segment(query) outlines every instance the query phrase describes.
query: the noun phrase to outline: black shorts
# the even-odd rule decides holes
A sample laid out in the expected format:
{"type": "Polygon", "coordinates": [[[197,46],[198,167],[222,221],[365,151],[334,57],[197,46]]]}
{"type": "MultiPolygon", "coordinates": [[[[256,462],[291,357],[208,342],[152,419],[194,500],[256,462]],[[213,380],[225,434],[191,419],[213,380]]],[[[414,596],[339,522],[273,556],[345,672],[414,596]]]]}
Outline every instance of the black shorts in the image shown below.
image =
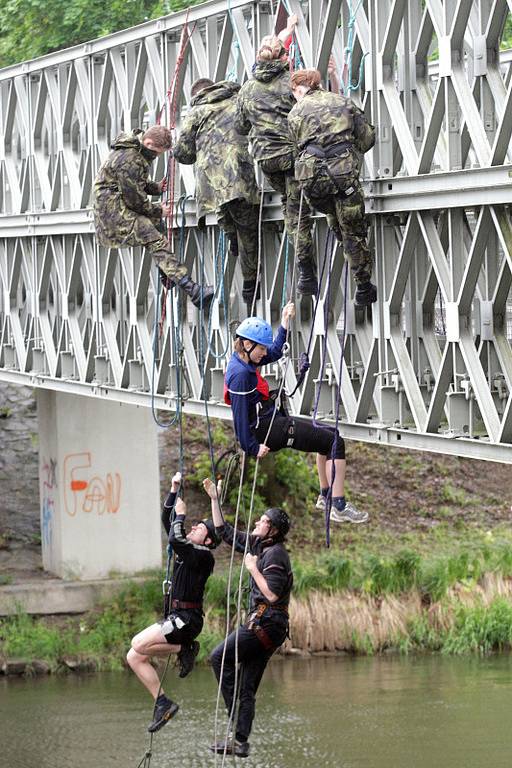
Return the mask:
{"type": "MultiPolygon", "coordinates": [[[[345,444],[343,439],[336,431],[334,427],[321,425],[315,426],[311,420],[305,418],[284,416],[280,413],[277,413],[272,424],[271,430],[266,443],[272,453],[288,447],[304,452],[315,452],[330,459],[332,454],[336,436],[335,459],[345,459],[345,444]],[[294,429],[293,438],[293,444],[289,445],[290,439],[290,428],[292,424],[294,429]]],[[[260,444],[264,443],[270,423],[270,419],[263,419],[254,431],[256,437],[260,444]]]]}
{"type": "Polygon", "coordinates": [[[200,634],[203,624],[203,618],[201,613],[193,611],[173,611],[169,616],[159,622],[166,640],[170,645],[189,644],[200,634]],[[185,622],[182,627],[175,626],[181,622],[185,622]]]}

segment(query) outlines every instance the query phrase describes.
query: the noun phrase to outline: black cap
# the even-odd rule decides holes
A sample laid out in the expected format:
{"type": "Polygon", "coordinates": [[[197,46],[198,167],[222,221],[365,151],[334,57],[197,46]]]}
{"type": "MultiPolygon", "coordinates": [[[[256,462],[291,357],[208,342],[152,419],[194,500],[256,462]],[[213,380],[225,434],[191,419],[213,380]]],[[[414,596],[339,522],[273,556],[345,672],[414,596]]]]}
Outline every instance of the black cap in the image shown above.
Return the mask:
{"type": "Polygon", "coordinates": [[[271,508],[266,510],[264,514],[268,517],[272,524],[284,538],[290,529],[290,520],[288,514],[281,508],[271,508]]]}
{"type": "Polygon", "coordinates": [[[208,532],[208,536],[212,542],[207,545],[204,545],[211,549],[214,549],[221,543],[222,539],[217,532],[214,524],[211,519],[207,519],[201,521],[206,528],[208,532]]]}

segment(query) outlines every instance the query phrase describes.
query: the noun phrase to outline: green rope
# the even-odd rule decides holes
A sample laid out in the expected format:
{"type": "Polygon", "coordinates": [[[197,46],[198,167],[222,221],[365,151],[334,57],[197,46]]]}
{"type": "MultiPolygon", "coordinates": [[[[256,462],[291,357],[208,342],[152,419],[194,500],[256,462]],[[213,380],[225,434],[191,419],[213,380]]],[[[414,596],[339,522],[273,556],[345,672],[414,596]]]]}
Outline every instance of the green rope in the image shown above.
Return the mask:
{"type": "Polygon", "coordinates": [[[362,5],[363,0],[359,0],[354,10],[352,4],[352,0],[349,0],[349,12],[347,44],[344,50],[344,57],[347,64],[348,77],[347,78],[347,85],[341,83],[344,95],[350,97],[351,91],[358,90],[361,86],[363,73],[364,61],[369,52],[364,53],[360,63],[358,79],[356,83],[352,83],[352,63],[353,51],[355,43],[355,24],[358,13],[362,5]]]}

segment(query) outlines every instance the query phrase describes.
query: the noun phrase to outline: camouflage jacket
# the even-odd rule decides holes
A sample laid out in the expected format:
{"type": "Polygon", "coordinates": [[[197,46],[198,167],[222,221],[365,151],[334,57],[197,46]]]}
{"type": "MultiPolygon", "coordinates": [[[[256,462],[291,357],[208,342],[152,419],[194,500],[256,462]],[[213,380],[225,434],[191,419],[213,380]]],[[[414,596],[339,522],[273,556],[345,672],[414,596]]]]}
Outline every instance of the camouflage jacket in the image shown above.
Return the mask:
{"type": "Polygon", "coordinates": [[[236,95],[240,88],[240,84],[227,81],[223,81],[201,90],[192,100],[191,108],[184,121],[179,140],[172,151],[177,161],[184,164],[195,164],[197,213],[199,219],[210,213],[217,212],[222,205],[240,198],[258,204],[259,195],[254,173],[253,162],[249,155],[247,139],[235,131],[234,122],[236,111],[236,95]]]}
{"type": "Polygon", "coordinates": [[[152,203],[147,196],[160,194],[157,183],[148,179],[153,153],[141,144],[140,137],[144,133],[138,129],[130,133],[122,133],[113,142],[111,152],[100,168],[95,180],[93,205],[96,234],[100,244],[109,247],[119,247],[132,233],[135,220],[139,216],[145,216],[158,221],[161,216],[161,205],[152,203]]]}
{"type": "Polygon", "coordinates": [[[295,161],[295,177],[300,182],[309,182],[319,176],[327,164],[329,175],[346,178],[347,186],[358,177],[362,153],[367,152],[375,144],[375,129],[367,120],[363,112],[349,99],[339,94],[320,89],[309,91],[301,101],[296,103],[288,116],[289,134],[294,147],[295,161]],[[308,151],[308,145],[315,145],[325,152],[339,144],[344,145],[330,157],[322,159],[308,151]]]}
{"type": "Polygon", "coordinates": [[[240,90],[237,102],[236,129],[243,134],[249,134],[252,154],[257,161],[293,152],[288,133],[287,117],[295,102],[290,87],[289,64],[278,60],[269,62],[260,62],[255,66],[253,79],[246,82],[240,90]]]}

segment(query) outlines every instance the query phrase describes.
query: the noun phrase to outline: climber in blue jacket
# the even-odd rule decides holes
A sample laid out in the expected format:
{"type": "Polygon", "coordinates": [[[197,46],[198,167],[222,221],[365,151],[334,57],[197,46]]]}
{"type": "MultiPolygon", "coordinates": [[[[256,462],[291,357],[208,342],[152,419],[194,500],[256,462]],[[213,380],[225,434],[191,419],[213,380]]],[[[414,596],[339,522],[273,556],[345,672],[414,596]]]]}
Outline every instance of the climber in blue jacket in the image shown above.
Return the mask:
{"type": "Polygon", "coordinates": [[[340,522],[363,523],[368,520],[368,514],[357,510],[352,503],[345,501],[344,484],[346,465],[344,440],[334,427],[315,424],[308,419],[290,416],[269,390],[268,384],[260,374],[259,367],[281,359],[290,321],[295,315],[295,305],[290,301],[282,311],[281,324],[274,340],[271,326],[261,318],[249,317],[237,327],[233,354],[226,369],[224,395],[225,402],[231,405],[236,436],[246,454],[260,459],[270,453],[287,447],[306,452],[316,451],[320,491],[315,508],[325,510],[334,459],[335,471],[332,492],[331,521],[340,522]]]}

